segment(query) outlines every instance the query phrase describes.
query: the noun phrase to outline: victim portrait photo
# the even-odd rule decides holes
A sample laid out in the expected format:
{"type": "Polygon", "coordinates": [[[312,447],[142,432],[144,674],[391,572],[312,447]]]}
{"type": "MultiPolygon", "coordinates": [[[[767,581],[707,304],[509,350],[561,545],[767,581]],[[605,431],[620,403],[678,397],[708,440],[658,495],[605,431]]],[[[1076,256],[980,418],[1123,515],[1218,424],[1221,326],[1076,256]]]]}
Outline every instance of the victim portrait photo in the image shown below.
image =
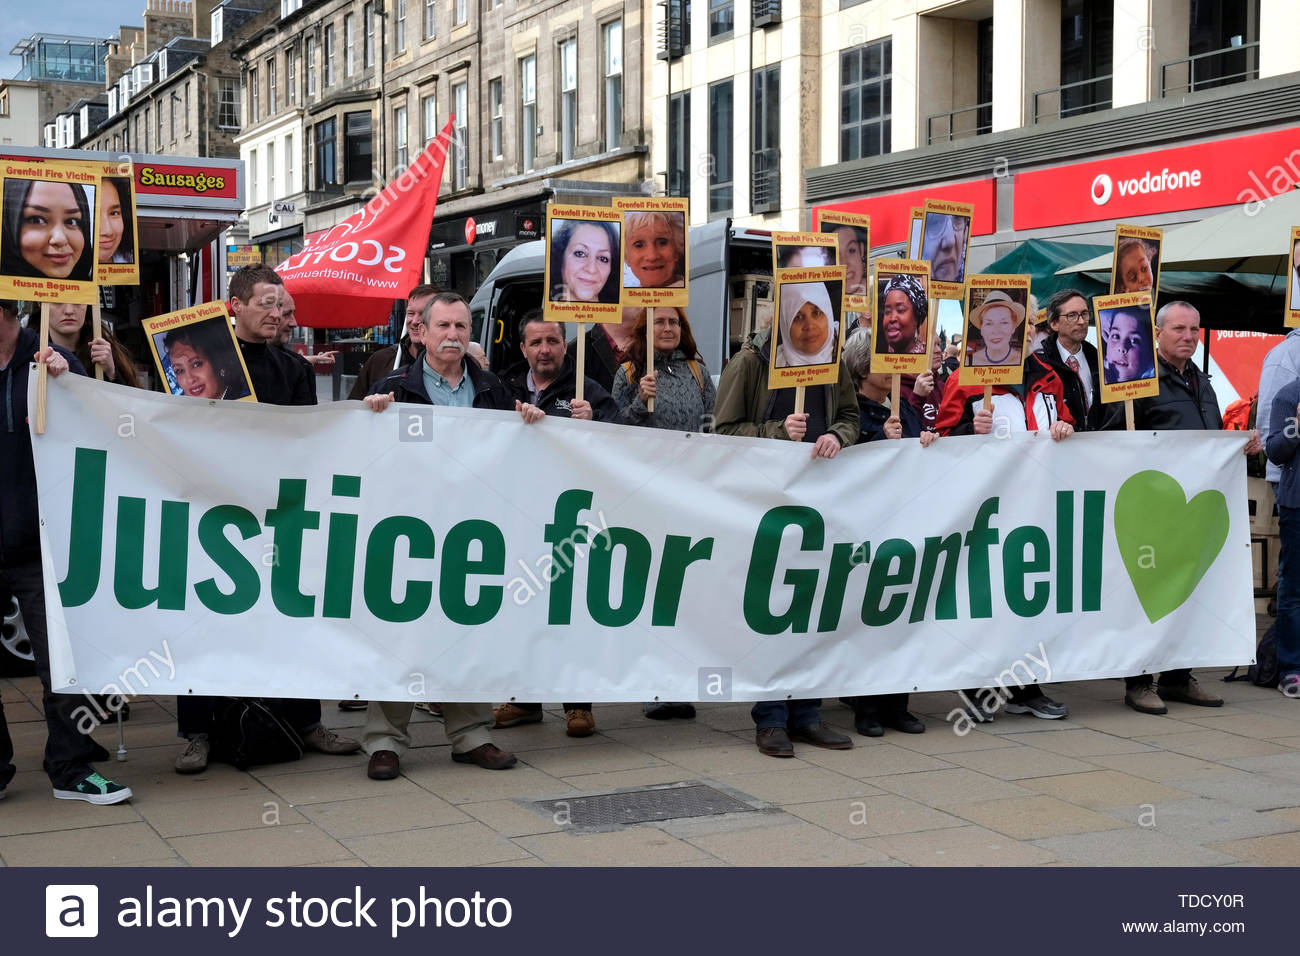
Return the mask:
{"type": "Polygon", "coordinates": [[[0,228],[0,275],[13,277],[46,278],[89,282],[93,280],[95,235],[92,211],[95,207],[95,190],[93,186],[31,179],[5,178],[3,194],[3,222],[0,228]]]}

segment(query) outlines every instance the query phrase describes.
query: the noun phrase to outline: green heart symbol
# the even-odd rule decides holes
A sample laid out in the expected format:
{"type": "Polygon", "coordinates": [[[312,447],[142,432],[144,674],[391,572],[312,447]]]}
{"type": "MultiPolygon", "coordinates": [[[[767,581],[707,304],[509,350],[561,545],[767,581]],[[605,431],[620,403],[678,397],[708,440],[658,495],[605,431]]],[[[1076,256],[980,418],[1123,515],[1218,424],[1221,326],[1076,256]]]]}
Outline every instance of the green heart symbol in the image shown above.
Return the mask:
{"type": "Polygon", "coordinates": [[[1227,541],[1229,518],[1225,496],[1218,490],[1205,490],[1188,501],[1179,482],[1161,471],[1149,470],[1134,474],[1122,484],[1115,499],[1114,528],[1123,562],[1148,619],[1152,624],[1178,608],[1189,598],[1227,541]]]}

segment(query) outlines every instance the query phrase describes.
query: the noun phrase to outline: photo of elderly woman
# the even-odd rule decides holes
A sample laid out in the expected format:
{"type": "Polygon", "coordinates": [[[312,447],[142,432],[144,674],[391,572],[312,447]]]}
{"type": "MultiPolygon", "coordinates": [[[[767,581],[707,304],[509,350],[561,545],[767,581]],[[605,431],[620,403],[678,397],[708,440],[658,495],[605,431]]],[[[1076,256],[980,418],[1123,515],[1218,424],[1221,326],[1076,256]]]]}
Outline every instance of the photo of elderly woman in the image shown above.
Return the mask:
{"type": "Polygon", "coordinates": [[[924,216],[924,223],[921,258],[930,261],[932,279],[937,282],[961,283],[965,280],[967,241],[970,229],[970,219],[965,216],[945,213],[927,212],[924,216]]]}
{"type": "Polygon", "coordinates": [[[820,226],[821,231],[835,234],[837,241],[839,264],[844,265],[846,270],[845,295],[867,295],[867,262],[868,240],[867,231],[860,226],[823,221],[820,226]]]}
{"type": "Polygon", "coordinates": [[[839,323],[838,316],[842,282],[810,282],[780,283],[779,288],[779,322],[774,364],[776,368],[791,368],[834,364],[838,361],[839,323]]]}
{"type": "Polygon", "coordinates": [[[1123,236],[1117,241],[1112,278],[1113,293],[1150,291],[1154,289],[1155,278],[1158,273],[1159,242],[1132,236],[1123,236]]]}
{"type": "Polygon", "coordinates": [[[680,212],[646,211],[626,211],[624,222],[625,261],[624,270],[624,286],[628,288],[683,288],[685,284],[686,262],[686,240],[685,215],[680,212]]]}
{"type": "Polygon", "coordinates": [[[1103,380],[1106,385],[1156,378],[1152,318],[1148,310],[1138,307],[1100,310],[1100,335],[1102,344],[1103,380]]]}
{"type": "Polygon", "coordinates": [[[251,392],[228,321],[222,315],[178,327],[167,332],[156,333],[153,337],[154,348],[160,357],[169,390],[172,394],[211,399],[236,400],[250,396],[251,392]]]}
{"type": "Polygon", "coordinates": [[[40,277],[90,282],[93,278],[94,240],[92,209],[94,205],[94,187],[58,182],[14,178],[4,180],[3,209],[3,224],[0,230],[0,275],[18,277],[40,277]]]}
{"type": "Polygon", "coordinates": [[[882,274],[878,279],[879,292],[873,342],[876,353],[922,354],[926,352],[926,324],[929,308],[926,288],[923,277],[905,274],[882,274]]]}
{"type": "Polygon", "coordinates": [[[1018,293],[994,289],[987,294],[979,306],[972,308],[970,316],[971,337],[968,341],[965,364],[969,366],[1018,366],[1022,364],[1025,330],[1024,321],[1026,313],[1025,308],[1017,299],[1018,293]]]}
{"type": "Polygon", "coordinates": [[[589,220],[553,219],[552,224],[549,287],[549,299],[553,302],[595,302],[616,304],[619,300],[620,255],[619,223],[589,220]]]}
{"type": "Polygon", "coordinates": [[[102,264],[130,264],[135,262],[134,245],[134,211],[131,182],[127,177],[106,177],[100,180],[97,229],[98,239],[97,261],[102,264]]]}

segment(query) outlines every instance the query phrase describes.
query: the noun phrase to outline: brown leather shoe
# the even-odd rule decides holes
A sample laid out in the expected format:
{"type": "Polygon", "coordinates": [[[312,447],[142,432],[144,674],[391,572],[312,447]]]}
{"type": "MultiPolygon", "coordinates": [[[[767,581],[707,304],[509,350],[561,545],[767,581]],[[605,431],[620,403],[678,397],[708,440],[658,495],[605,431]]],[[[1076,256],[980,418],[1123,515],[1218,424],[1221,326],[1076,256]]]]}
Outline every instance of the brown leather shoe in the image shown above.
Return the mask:
{"type": "Polygon", "coordinates": [[[391,780],[399,776],[400,764],[399,757],[395,752],[387,750],[379,750],[372,754],[369,759],[367,769],[367,774],[370,779],[379,780],[391,780]]]}
{"type": "Polygon", "coordinates": [[[1175,685],[1158,685],[1158,692],[1162,699],[1169,701],[1174,701],[1207,707],[1218,707],[1223,705],[1223,699],[1201,687],[1195,677],[1189,677],[1187,684],[1175,685]]]}
{"type": "Polygon", "coordinates": [[[533,709],[524,708],[510,703],[503,703],[494,709],[494,728],[505,728],[525,724],[540,722],[543,718],[543,713],[540,707],[533,709]]]}
{"type": "Polygon", "coordinates": [[[1127,690],[1124,704],[1141,713],[1156,715],[1162,715],[1167,713],[1167,709],[1161,697],[1157,692],[1153,684],[1144,684],[1127,690]]]}
{"type": "Polygon", "coordinates": [[[789,736],[784,728],[775,727],[758,728],[756,732],[756,744],[761,754],[774,757],[794,757],[794,749],[789,736]]]}
{"type": "Polygon", "coordinates": [[[826,749],[841,750],[853,749],[853,740],[846,735],[833,731],[822,722],[815,724],[790,730],[789,735],[791,740],[809,744],[826,749]]]}
{"type": "Polygon", "coordinates": [[[595,724],[594,717],[591,711],[586,709],[571,709],[565,711],[566,723],[566,734],[571,737],[580,738],[590,736],[595,732],[595,724]]]}
{"type": "Polygon", "coordinates": [[[517,762],[515,755],[503,751],[491,743],[486,743],[463,753],[451,752],[453,761],[463,763],[472,763],[485,769],[494,770],[503,770],[514,766],[517,762]]]}

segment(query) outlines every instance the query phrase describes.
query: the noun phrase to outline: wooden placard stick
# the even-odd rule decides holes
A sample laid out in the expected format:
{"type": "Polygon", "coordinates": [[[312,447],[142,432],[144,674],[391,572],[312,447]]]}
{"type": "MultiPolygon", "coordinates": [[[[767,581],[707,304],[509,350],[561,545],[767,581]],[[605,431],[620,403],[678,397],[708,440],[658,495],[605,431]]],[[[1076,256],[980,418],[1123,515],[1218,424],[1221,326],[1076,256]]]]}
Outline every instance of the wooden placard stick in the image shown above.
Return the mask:
{"type": "MultiPolygon", "coordinates": [[[[45,433],[48,378],[48,368],[45,362],[41,360],[38,364],[37,375],[37,400],[35,430],[38,435],[45,433]]],[[[51,307],[49,303],[41,303],[41,318],[39,352],[44,353],[49,346],[49,333],[51,320],[50,311],[51,307]]]]}
{"type": "Polygon", "coordinates": [[[577,330],[577,344],[575,390],[575,399],[584,400],[585,359],[586,355],[585,328],[585,323],[580,322],[576,324],[577,330]]]}
{"type": "Polygon", "coordinates": [[[899,410],[901,399],[901,376],[893,373],[891,387],[891,406],[890,404],[891,417],[901,417],[899,410]]]}
{"type": "Polygon", "coordinates": [[[794,414],[803,414],[805,408],[806,390],[806,386],[800,385],[795,387],[795,393],[794,414]]]}
{"type": "Polygon", "coordinates": [[[983,392],[983,408],[992,411],[993,386],[989,385],[985,385],[983,392]]]}
{"type": "MultiPolygon", "coordinates": [[[[652,374],[654,370],[655,349],[654,344],[654,320],[652,308],[647,307],[645,311],[647,344],[646,357],[646,374],[652,374]]],[[[646,404],[647,412],[654,413],[655,400],[652,396],[646,404]]]]}
{"type": "MultiPolygon", "coordinates": [[[[91,306],[92,335],[92,339],[97,339],[102,338],[102,333],[103,327],[102,322],[101,307],[98,301],[91,306]]],[[[97,363],[92,363],[94,366],[95,379],[99,381],[104,381],[104,371],[102,366],[97,363]]]]}
{"type": "Polygon", "coordinates": [[[1133,400],[1128,398],[1124,403],[1125,409],[1126,427],[1128,431],[1135,431],[1135,418],[1133,400]]]}

